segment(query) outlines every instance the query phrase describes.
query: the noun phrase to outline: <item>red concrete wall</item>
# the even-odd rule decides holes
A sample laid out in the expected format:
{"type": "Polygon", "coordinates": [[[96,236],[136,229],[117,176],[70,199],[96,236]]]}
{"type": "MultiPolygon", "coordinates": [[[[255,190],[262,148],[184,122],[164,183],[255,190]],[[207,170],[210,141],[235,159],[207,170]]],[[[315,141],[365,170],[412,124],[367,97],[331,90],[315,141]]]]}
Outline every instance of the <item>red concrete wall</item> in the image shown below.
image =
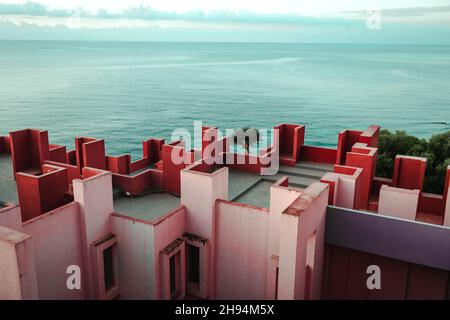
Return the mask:
{"type": "Polygon", "coordinates": [[[158,191],[163,190],[163,173],[160,171],[152,169],[148,169],[143,171],[138,174],[130,176],[131,175],[113,174],[112,176],[113,186],[121,188],[123,192],[126,192],[134,196],[138,196],[147,191],[152,190],[158,191]]]}
{"type": "Polygon", "coordinates": [[[346,130],[344,130],[338,134],[338,141],[336,159],[335,158],[336,164],[341,164],[341,165],[345,164],[346,158],[346,153],[349,152],[355,143],[359,142],[360,135],[362,134],[362,131],[346,130]]]}
{"type": "Polygon", "coordinates": [[[280,164],[285,165],[291,166],[295,166],[295,164],[300,158],[301,149],[304,144],[305,132],[305,125],[281,124],[273,128],[278,131],[273,138],[279,137],[278,145],[279,143],[280,164]]]}
{"type": "Polygon", "coordinates": [[[104,170],[106,169],[106,165],[105,148],[104,140],[100,140],[91,138],[81,137],[76,137],[75,141],[77,165],[81,174],[83,167],[89,167],[104,170]]]}
{"type": "Polygon", "coordinates": [[[216,127],[203,126],[202,129],[202,146],[201,150],[202,150],[201,156],[202,154],[202,159],[207,157],[210,156],[215,157],[216,155],[215,153],[217,148],[214,148],[208,151],[211,151],[207,153],[206,150],[209,145],[214,145],[218,140],[218,131],[216,127]]]}
{"type": "Polygon", "coordinates": [[[49,152],[48,135],[47,131],[42,131],[31,129],[25,129],[25,130],[10,132],[11,152],[13,167],[15,173],[29,169],[35,169],[40,167],[44,161],[49,159],[50,155],[49,152]]]}
{"type": "Polygon", "coordinates": [[[72,184],[72,180],[77,179],[81,179],[81,175],[78,170],[77,166],[68,164],[50,161],[45,161],[44,164],[47,164],[63,168],[67,169],[68,181],[69,184],[72,184]]]}
{"type": "Polygon", "coordinates": [[[54,145],[50,144],[49,147],[49,160],[51,161],[63,163],[67,163],[66,151],[66,147],[64,146],[54,145]]]}
{"type": "Polygon", "coordinates": [[[66,193],[68,190],[68,180],[67,169],[56,167],[49,165],[43,165],[41,175],[34,175],[26,174],[21,172],[17,173],[17,186],[20,208],[21,206],[22,220],[25,221],[31,219],[41,214],[52,210],[66,203],[66,193]]]}
{"type": "Polygon", "coordinates": [[[325,299],[443,299],[447,299],[447,288],[449,281],[449,275],[448,271],[441,270],[370,254],[363,252],[327,244],[325,252],[325,262],[324,266],[322,296],[325,299]],[[381,270],[381,290],[369,290],[366,285],[366,281],[369,276],[366,272],[368,265],[378,265],[381,270]]]}
{"type": "Polygon", "coordinates": [[[112,156],[106,156],[106,164],[107,170],[111,171],[112,173],[123,174],[129,174],[130,172],[130,162],[131,156],[128,154],[116,157],[112,156]]]}
{"type": "Polygon", "coordinates": [[[329,148],[313,146],[303,145],[300,152],[300,160],[303,161],[319,162],[320,163],[335,164],[337,154],[337,150],[329,148]]]}
{"type": "Polygon", "coordinates": [[[403,156],[396,156],[394,165],[393,184],[395,187],[409,189],[414,189],[423,190],[423,186],[425,174],[426,166],[426,159],[422,158],[403,156]]]}
{"type": "Polygon", "coordinates": [[[71,165],[77,165],[77,155],[75,150],[71,150],[67,152],[66,157],[66,163],[67,163],[71,165]]]}
{"type": "Polygon", "coordinates": [[[150,159],[146,157],[132,162],[130,162],[129,167],[129,173],[132,173],[150,166],[150,159]]]}
{"type": "Polygon", "coordinates": [[[418,208],[418,212],[430,214],[442,217],[444,216],[445,208],[445,201],[443,196],[439,195],[432,194],[426,193],[421,193],[419,197],[418,208]]]}
{"type": "Polygon", "coordinates": [[[105,170],[106,169],[105,150],[104,140],[98,140],[83,144],[83,150],[84,166],[98,169],[105,170]]]}
{"type": "Polygon", "coordinates": [[[152,164],[157,162],[161,160],[162,158],[162,147],[164,144],[164,140],[162,139],[150,139],[143,142],[143,158],[148,158],[149,164],[152,164]]]}
{"type": "Polygon", "coordinates": [[[375,175],[376,165],[378,157],[378,153],[376,149],[362,147],[362,144],[355,144],[351,151],[347,153],[346,158],[346,165],[353,167],[362,168],[363,170],[361,177],[361,190],[359,190],[360,197],[359,202],[356,206],[356,209],[367,209],[369,205],[369,201],[371,193],[372,181],[375,175]]]}
{"type": "Polygon", "coordinates": [[[378,146],[379,138],[380,126],[376,125],[371,125],[369,128],[362,133],[359,139],[359,142],[364,143],[368,145],[368,147],[372,147],[377,148],[378,146]]]}
{"type": "Polygon", "coordinates": [[[10,139],[9,136],[0,136],[0,153],[4,153],[9,154],[11,153],[10,139]]]}
{"type": "Polygon", "coordinates": [[[233,163],[225,162],[227,167],[238,170],[251,172],[260,174],[264,168],[270,167],[270,163],[267,164],[266,162],[261,160],[261,156],[258,156],[246,154],[239,154],[229,153],[224,155],[224,157],[229,157],[233,163]]]}
{"type": "Polygon", "coordinates": [[[185,157],[184,145],[179,141],[170,144],[166,144],[162,146],[163,173],[163,183],[164,189],[172,193],[176,194],[180,194],[180,178],[181,176],[180,171],[186,167],[186,163],[176,164],[172,161],[172,153],[174,149],[178,152],[181,157],[185,157]]]}

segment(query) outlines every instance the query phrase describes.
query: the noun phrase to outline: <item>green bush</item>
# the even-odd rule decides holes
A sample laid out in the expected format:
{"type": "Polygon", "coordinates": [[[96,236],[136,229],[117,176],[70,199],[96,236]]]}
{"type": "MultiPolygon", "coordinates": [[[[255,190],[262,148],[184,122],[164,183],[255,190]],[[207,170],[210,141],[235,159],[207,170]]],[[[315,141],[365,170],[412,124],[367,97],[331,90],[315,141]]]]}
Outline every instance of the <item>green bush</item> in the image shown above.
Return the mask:
{"type": "Polygon", "coordinates": [[[443,192],[447,167],[450,163],[450,131],[432,136],[429,140],[417,138],[409,135],[403,131],[397,131],[393,133],[385,129],[380,131],[379,144],[379,156],[377,166],[377,176],[388,178],[392,178],[393,173],[394,161],[396,155],[407,155],[427,158],[427,166],[424,184],[424,191],[437,194],[442,194],[443,192]]]}

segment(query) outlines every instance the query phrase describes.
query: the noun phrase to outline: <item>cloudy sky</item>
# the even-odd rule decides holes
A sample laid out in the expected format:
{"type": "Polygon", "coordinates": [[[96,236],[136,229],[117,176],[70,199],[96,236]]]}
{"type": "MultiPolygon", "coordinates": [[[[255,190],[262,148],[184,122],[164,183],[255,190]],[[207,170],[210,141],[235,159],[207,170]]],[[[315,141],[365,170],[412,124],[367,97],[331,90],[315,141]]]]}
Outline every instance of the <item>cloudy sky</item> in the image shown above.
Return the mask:
{"type": "Polygon", "coordinates": [[[100,40],[209,41],[309,42],[384,43],[450,44],[450,0],[380,0],[376,1],[356,0],[174,0],[76,0],[72,1],[52,0],[34,0],[30,2],[18,0],[0,0],[0,39],[100,40]]]}

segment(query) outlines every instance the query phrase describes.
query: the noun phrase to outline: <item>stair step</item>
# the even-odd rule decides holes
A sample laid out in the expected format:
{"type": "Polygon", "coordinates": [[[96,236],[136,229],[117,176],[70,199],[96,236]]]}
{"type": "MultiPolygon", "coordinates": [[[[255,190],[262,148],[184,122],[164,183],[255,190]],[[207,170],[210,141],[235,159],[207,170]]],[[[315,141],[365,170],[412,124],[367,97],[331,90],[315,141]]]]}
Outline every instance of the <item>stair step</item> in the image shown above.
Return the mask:
{"type": "Polygon", "coordinates": [[[316,179],[318,180],[322,178],[325,173],[325,171],[321,171],[303,168],[281,166],[278,173],[282,173],[286,175],[292,176],[296,176],[309,178],[316,179]]]}
{"type": "MultiPolygon", "coordinates": [[[[306,188],[311,184],[318,181],[317,179],[308,178],[306,177],[294,176],[290,176],[289,179],[289,185],[296,186],[303,188],[306,188]]],[[[287,175],[284,174],[275,174],[277,175],[268,176],[264,176],[264,180],[272,182],[276,182],[277,181],[283,177],[287,175]]]]}
{"type": "Polygon", "coordinates": [[[311,170],[325,172],[332,172],[333,170],[333,166],[335,165],[329,164],[316,163],[308,162],[300,162],[296,164],[296,168],[306,169],[311,170]]]}

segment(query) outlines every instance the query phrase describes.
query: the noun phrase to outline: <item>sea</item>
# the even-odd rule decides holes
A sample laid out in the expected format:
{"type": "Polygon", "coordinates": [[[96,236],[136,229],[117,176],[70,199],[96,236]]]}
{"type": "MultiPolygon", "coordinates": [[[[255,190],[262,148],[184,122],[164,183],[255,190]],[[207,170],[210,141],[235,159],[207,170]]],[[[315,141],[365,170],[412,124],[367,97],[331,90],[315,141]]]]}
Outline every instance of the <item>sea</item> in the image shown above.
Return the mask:
{"type": "Polygon", "coordinates": [[[362,130],[372,124],[378,124],[389,130],[402,130],[422,138],[450,130],[450,46],[440,46],[262,43],[77,42],[73,41],[0,41],[0,135],[6,135],[9,131],[27,128],[48,130],[51,143],[67,145],[68,149],[74,149],[74,136],[85,136],[105,139],[108,153],[114,155],[131,153],[134,160],[141,155],[141,142],[152,137],[160,137],[170,141],[173,131],[180,128],[194,132],[194,120],[218,127],[222,130],[245,127],[268,129],[280,123],[306,124],[306,144],[331,147],[336,145],[338,133],[344,129],[362,130]]]}

